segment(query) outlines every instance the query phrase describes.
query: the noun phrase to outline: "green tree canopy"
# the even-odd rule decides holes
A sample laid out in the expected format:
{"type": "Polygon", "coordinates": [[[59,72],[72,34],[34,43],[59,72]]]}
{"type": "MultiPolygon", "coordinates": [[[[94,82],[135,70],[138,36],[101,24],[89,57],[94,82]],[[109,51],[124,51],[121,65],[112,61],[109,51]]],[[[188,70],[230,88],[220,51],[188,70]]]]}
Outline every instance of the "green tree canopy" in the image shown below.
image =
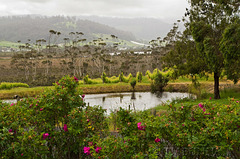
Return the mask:
{"type": "Polygon", "coordinates": [[[234,58],[233,54],[238,54],[237,57],[239,56],[239,43],[238,43],[240,36],[237,36],[239,27],[239,25],[233,25],[239,18],[239,0],[193,0],[189,0],[190,6],[190,10],[186,9],[185,17],[190,16],[187,18],[182,18],[185,23],[186,29],[180,39],[176,39],[173,49],[165,56],[164,61],[168,66],[175,65],[180,74],[199,74],[205,72],[214,73],[214,99],[220,99],[219,90],[219,78],[221,73],[225,70],[227,71],[228,77],[236,82],[239,78],[238,67],[231,67],[233,60],[235,61],[234,65],[239,65],[237,61],[234,58]],[[230,38],[232,33],[236,34],[230,38]],[[232,43],[236,43],[235,45],[232,43]]]}
{"type": "Polygon", "coordinates": [[[239,74],[240,66],[240,21],[235,22],[237,23],[232,24],[228,27],[224,31],[222,40],[220,44],[220,49],[223,53],[224,58],[225,68],[228,79],[230,79],[234,81],[234,83],[238,83],[237,82],[240,78],[240,72],[239,74]]]}

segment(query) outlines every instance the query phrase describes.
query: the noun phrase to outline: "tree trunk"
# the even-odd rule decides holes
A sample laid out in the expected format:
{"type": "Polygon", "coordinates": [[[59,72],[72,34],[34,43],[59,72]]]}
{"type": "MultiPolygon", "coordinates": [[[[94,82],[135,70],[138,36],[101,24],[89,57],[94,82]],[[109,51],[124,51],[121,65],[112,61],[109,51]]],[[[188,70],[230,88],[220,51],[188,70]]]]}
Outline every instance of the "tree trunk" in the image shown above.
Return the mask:
{"type": "Polygon", "coordinates": [[[219,86],[219,77],[218,73],[214,73],[214,99],[220,99],[219,86]]]}

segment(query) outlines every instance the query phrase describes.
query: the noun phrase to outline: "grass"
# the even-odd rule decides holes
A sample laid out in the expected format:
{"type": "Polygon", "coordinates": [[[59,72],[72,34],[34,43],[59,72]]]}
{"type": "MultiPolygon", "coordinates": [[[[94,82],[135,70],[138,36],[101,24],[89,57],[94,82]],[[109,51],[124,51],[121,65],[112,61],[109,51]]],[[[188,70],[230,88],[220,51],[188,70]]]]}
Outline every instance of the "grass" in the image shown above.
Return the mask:
{"type": "Polygon", "coordinates": [[[10,99],[14,97],[14,95],[19,95],[21,97],[31,97],[35,96],[39,94],[45,89],[49,89],[53,88],[53,86],[50,86],[46,87],[38,87],[28,88],[24,88],[18,87],[20,88],[14,88],[10,90],[0,90],[0,99],[10,99]]]}
{"type": "Polygon", "coordinates": [[[92,34],[97,38],[102,38],[104,41],[103,42],[110,44],[117,42],[120,42],[119,46],[123,46],[134,47],[139,47],[139,45],[132,43],[129,41],[121,39],[117,39],[117,40],[111,38],[111,36],[107,34],[92,34]],[[108,40],[106,39],[107,37],[108,39],[108,40]]]}
{"type": "Polygon", "coordinates": [[[20,43],[16,43],[8,41],[0,41],[0,46],[5,47],[18,48],[19,46],[20,45],[24,45],[20,43]]]}
{"type": "MultiPolygon", "coordinates": [[[[211,92],[211,91],[213,87],[213,76],[209,74],[209,79],[207,82],[205,78],[200,78],[199,80],[201,84],[201,89],[197,89],[193,90],[190,89],[189,89],[192,83],[191,79],[187,76],[180,77],[176,80],[172,81],[171,82],[170,80],[168,85],[165,89],[166,91],[175,92],[189,92],[189,90],[191,90],[190,93],[197,94],[203,98],[207,97],[209,92],[211,92]]],[[[132,86],[131,88],[130,83],[118,82],[120,83],[102,83],[102,79],[100,78],[96,78],[98,79],[89,79],[93,81],[93,84],[83,84],[82,80],[79,81],[80,85],[79,88],[82,89],[84,94],[110,93],[121,92],[128,92],[132,91],[132,86]]],[[[49,87],[45,87],[23,88],[16,88],[9,90],[0,90],[0,99],[9,99],[13,97],[14,95],[18,95],[21,97],[32,97],[37,95],[44,89],[49,88],[53,88],[50,86],[49,87]]],[[[143,76],[142,77],[142,82],[137,84],[135,88],[135,91],[144,92],[151,91],[150,85],[151,81],[148,77],[147,75],[143,76]]],[[[226,78],[223,78],[220,84],[223,83],[224,87],[228,84],[232,85],[233,84],[228,81],[226,81],[226,78]]],[[[115,80],[119,77],[109,77],[109,79],[114,80],[115,80]]],[[[165,106],[160,106],[163,107],[165,106]]]]}
{"type": "MultiPolygon", "coordinates": [[[[235,101],[240,101],[240,88],[226,88],[228,89],[224,89],[221,91],[220,92],[221,99],[213,99],[213,94],[209,93],[207,93],[206,97],[203,99],[193,99],[189,98],[179,99],[174,100],[170,103],[166,103],[159,105],[158,106],[154,108],[158,114],[160,114],[164,113],[168,110],[169,106],[169,104],[173,104],[177,107],[179,107],[183,105],[197,105],[200,103],[206,103],[206,102],[215,104],[226,105],[230,103],[228,102],[232,99],[235,99],[235,101]]],[[[152,110],[152,109],[148,110],[147,110],[150,114],[152,110]]]]}

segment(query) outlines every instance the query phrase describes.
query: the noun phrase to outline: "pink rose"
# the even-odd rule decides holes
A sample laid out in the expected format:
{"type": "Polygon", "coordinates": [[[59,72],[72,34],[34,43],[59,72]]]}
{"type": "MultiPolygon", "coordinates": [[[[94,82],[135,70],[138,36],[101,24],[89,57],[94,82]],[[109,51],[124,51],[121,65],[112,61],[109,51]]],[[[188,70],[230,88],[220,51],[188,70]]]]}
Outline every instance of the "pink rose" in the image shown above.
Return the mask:
{"type": "Polygon", "coordinates": [[[67,125],[65,123],[63,128],[65,132],[68,131],[67,125]]]}
{"type": "Polygon", "coordinates": [[[103,149],[100,147],[98,147],[95,149],[96,153],[99,153],[99,150],[103,149]]]}
{"type": "Polygon", "coordinates": [[[137,123],[137,126],[139,130],[145,130],[145,126],[141,126],[141,122],[137,123]]]}
{"type": "Polygon", "coordinates": [[[43,135],[43,139],[45,139],[50,135],[48,133],[44,133],[43,135]]]}
{"type": "Polygon", "coordinates": [[[160,142],[160,140],[161,139],[157,138],[155,140],[156,143],[160,142]]]}
{"type": "Polygon", "coordinates": [[[84,153],[87,153],[85,154],[90,155],[91,154],[90,151],[90,147],[84,147],[84,153]]]}
{"type": "Polygon", "coordinates": [[[78,81],[78,80],[74,75],[74,79],[77,83],[78,81]]]}

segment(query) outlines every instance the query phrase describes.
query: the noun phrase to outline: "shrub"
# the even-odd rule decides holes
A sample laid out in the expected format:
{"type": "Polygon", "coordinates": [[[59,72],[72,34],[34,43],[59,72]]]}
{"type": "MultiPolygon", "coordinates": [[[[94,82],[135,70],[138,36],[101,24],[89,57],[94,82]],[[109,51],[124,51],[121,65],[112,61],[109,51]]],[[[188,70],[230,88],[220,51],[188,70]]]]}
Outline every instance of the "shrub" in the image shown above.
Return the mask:
{"type": "Polygon", "coordinates": [[[119,78],[118,78],[115,76],[114,76],[110,78],[107,77],[105,72],[104,71],[102,76],[101,76],[103,83],[118,83],[119,82],[119,78]]]}
{"type": "Polygon", "coordinates": [[[239,101],[229,97],[229,105],[217,104],[211,100],[197,105],[187,104],[182,104],[180,108],[175,106],[176,101],[170,104],[167,113],[157,116],[147,114],[147,111],[133,112],[121,108],[115,113],[114,118],[118,131],[110,135],[108,125],[109,118],[104,115],[106,111],[99,106],[89,107],[84,102],[84,96],[78,88],[79,83],[77,78],[66,76],[54,84],[54,89],[46,90],[39,96],[35,98],[27,98],[14,104],[9,105],[0,101],[0,153],[2,158],[103,158],[165,158],[173,156],[177,158],[234,158],[239,158],[240,136],[240,130],[239,111],[240,113],[239,101]]]}
{"type": "Polygon", "coordinates": [[[154,78],[153,82],[151,84],[151,91],[154,92],[158,92],[156,91],[163,92],[163,86],[164,88],[167,84],[169,80],[167,77],[165,77],[159,72],[154,78]]]}
{"type": "Polygon", "coordinates": [[[132,78],[132,74],[130,73],[127,77],[123,75],[123,74],[122,72],[119,76],[119,80],[120,82],[129,83],[130,79],[132,78]]]}
{"type": "Polygon", "coordinates": [[[88,77],[90,76],[86,75],[83,80],[84,82],[84,84],[98,84],[102,83],[102,79],[98,78],[99,79],[92,79],[88,77]]]}
{"type": "Polygon", "coordinates": [[[137,80],[137,82],[141,83],[142,82],[142,78],[143,78],[142,72],[137,72],[136,78],[137,80]]]}
{"type": "Polygon", "coordinates": [[[132,79],[134,80],[131,80],[130,84],[133,89],[133,91],[135,87],[137,82],[136,83],[136,79],[132,79]]]}
{"type": "Polygon", "coordinates": [[[12,83],[2,82],[0,85],[0,90],[5,89],[10,89],[18,87],[22,87],[29,88],[29,85],[24,83],[12,83]]]}

